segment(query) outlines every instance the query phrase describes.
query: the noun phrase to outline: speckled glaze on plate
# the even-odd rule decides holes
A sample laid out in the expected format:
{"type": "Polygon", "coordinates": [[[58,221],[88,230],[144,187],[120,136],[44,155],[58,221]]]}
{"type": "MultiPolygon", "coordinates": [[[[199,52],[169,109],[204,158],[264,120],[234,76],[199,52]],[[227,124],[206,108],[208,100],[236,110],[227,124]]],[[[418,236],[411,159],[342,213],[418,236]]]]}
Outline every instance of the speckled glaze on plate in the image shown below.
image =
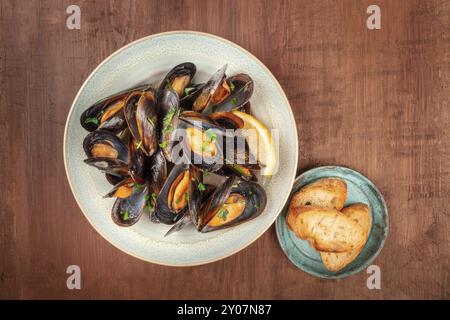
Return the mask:
{"type": "Polygon", "coordinates": [[[118,50],[99,65],[86,80],[75,98],[66,123],[64,142],[64,158],[66,171],[70,186],[79,206],[90,223],[102,236],[119,249],[133,256],[149,262],[174,266],[187,266],[204,264],[227,257],[245,248],[265,232],[275,220],[287,200],[295,177],[298,153],[298,143],[295,121],[288,101],[278,82],[266,67],[250,53],[230,41],[208,34],[186,31],[176,31],[149,36],[136,41],[118,50]],[[79,118],[82,112],[90,105],[101,98],[141,83],[154,83],[161,80],[167,71],[177,64],[188,61],[195,63],[198,70],[195,80],[201,82],[207,79],[221,66],[228,64],[227,74],[242,72],[248,73],[254,80],[255,87],[252,99],[252,113],[269,128],[277,128],[279,132],[279,172],[264,184],[268,197],[267,207],[258,218],[234,228],[203,234],[190,227],[168,237],[162,237],[170,226],[150,223],[148,216],[143,216],[138,223],[129,228],[118,227],[112,221],[109,215],[114,199],[101,199],[111,187],[97,170],[84,164],[83,139],[87,133],[80,125],[79,118]]]}
{"type": "Polygon", "coordinates": [[[302,270],[312,275],[322,278],[334,279],[347,277],[363,270],[369,266],[378,255],[382,249],[388,233],[388,211],[384,200],[381,194],[372,182],[367,178],[361,174],[349,168],[334,166],[325,166],[312,169],[301,174],[295,181],[292,190],[291,195],[304,186],[320,178],[340,178],[346,181],[348,190],[347,198],[345,206],[355,203],[361,202],[370,206],[371,216],[371,228],[368,240],[360,254],[354,261],[338,272],[332,272],[327,270],[322,263],[319,253],[308,244],[308,242],[297,237],[287,226],[285,219],[290,200],[289,200],[276,222],[276,231],[279,242],[283,250],[292,263],[302,270]]]}

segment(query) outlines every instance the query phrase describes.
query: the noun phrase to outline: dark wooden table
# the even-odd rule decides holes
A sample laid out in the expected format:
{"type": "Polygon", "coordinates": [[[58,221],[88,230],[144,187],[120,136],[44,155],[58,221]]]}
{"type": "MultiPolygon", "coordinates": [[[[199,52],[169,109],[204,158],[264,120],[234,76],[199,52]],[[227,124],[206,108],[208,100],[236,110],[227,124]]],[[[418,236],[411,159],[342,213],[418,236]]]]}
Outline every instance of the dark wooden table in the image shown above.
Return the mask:
{"type": "Polygon", "coordinates": [[[26,1],[0,0],[0,138],[0,298],[157,298],[337,299],[450,298],[450,293],[450,219],[450,1],[378,0],[312,1],[26,1]],[[143,262],[117,250],[93,229],[78,208],[67,183],[63,162],[63,131],[69,108],[81,84],[100,62],[117,49],[136,39],[158,32],[181,29],[204,31],[224,37],[253,52],[278,78],[294,109],[299,135],[299,172],[320,165],[332,164],[348,166],[362,172],[375,182],[386,198],[390,214],[390,233],[384,249],[375,262],[382,270],[382,290],[369,290],[366,285],[368,275],[364,272],[343,280],[335,281],[317,279],[295,268],[281,251],[273,227],[248,248],[224,260],[200,267],[180,268],[166,267],[143,262]],[[73,264],[80,265],[82,274],[82,290],[66,289],[66,267],[73,264]],[[81,30],[68,30],[66,26],[66,7],[75,3],[81,7],[81,30]],[[367,6],[377,4],[381,9],[381,30],[367,30],[367,6]]]}

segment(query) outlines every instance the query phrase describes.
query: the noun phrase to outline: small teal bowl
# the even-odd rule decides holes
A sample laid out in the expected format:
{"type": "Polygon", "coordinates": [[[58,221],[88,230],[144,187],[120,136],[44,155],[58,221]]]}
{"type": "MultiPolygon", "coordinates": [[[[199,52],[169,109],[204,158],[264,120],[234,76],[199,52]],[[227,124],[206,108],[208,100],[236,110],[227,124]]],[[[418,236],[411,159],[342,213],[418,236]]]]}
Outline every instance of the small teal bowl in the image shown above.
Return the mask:
{"type": "Polygon", "coordinates": [[[365,269],[371,264],[381,251],[388,234],[388,223],[389,223],[387,206],[381,194],[374,184],[367,178],[361,174],[349,168],[334,166],[325,166],[309,170],[297,177],[294,183],[289,200],[278,218],[276,222],[276,231],[278,239],[282,249],[292,263],[303,271],[320,278],[333,279],[343,278],[357,273],[365,269]],[[301,188],[306,185],[320,178],[331,178],[333,177],[342,179],[346,181],[348,190],[345,206],[355,203],[364,203],[370,206],[371,216],[371,230],[367,241],[363,249],[357,258],[343,269],[337,272],[332,272],[326,269],[323,264],[319,253],[308,244],[308,242],[297,237],[288,227],[285,220],[289,205],[291,196],[301,188]]]}

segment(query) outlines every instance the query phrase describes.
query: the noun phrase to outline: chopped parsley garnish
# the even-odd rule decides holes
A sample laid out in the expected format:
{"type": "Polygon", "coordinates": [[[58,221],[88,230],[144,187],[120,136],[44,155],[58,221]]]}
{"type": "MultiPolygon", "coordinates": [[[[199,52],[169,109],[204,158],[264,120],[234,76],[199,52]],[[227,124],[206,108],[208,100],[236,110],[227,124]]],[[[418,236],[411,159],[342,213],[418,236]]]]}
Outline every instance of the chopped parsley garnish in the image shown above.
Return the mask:
{"type": "Polygon", "coordinates": [[[149,195],[148,193],[145,197],[146,205],[147,209],[151,210],[152,209],[154,208],[154,205],[156,201],[156,192],[155,194],[154,192],[149,195]]]}
{"type": "Polygon", "coordinates": [[[230,163],[227,164],[229,165],[241,174],[243,175],[247,175],[247,174],[242,166],[236,164],[230,163]]]}
{"type": "Polygon", "coordinates": [[[94,117],[90,117],[88,118],[83,122],[86,124],[92,123],[98,125],[99,123],[99,122],[98,118],[94,117]]]}
{"type": "Polygon", "coordinates": [[[205,130],[205,133],[207,137],[208,138],[203,141],[202,142],[202,152],[207,152],[211,151],[211,146],[209,145],[211,142],[215,142],[217,138],[217,134],[215,132],[212,128],[205,130]]]}
{"type": "Polygon", "coordinates": [[[202,143],[202,152],[209,152],[210,150],[209,143],[205,141],[202,143]]]}
{"type": "Polygon", "coordinates": [[[168,144],[168,142],[166,141],[164,141],[158,145],[162,148],[166,148],[168,144]]]}
{"type": "Polygon", "coordinates": [[[206,130],[205,133],[210,142],[212,142],[216,141],[217,137],[217,135],[215,131],[213,130],[215,129],[210,128],[206,130]]]}
{"type": "Polygon", "coordinates": [[[229,87],[231,91],[234,91],[235,87],[234,83],[232,82],[228,82],[229,87]]]}
{"type": "Polygon", "coordinates": [[[205,178],[206,177],[212,175],[210,174],[212,173],[204,170],[202,170],[202,172],[205,178]]]}
{"type": "Polygon", "coordinates": [[[198,190],[202,192],[206,190],[206,186],[202,183],[200,182],[198,185],[198,190]]]}
{"type": "Polygon", "coordinates": [[[188,87],[187,89],[186,87],[184,91],[186,96],[192,91],[196,89],[193,87],[188,87]]]}
{"type": "Polygon", "coordinates": [[[238,102],[237,99],[238,98],[232,98],[231,101],[232,105],[236,106],[238,102]]]}
{"type": "Polygon", "coordinates": [[[223,208],[221,208],[218,212],[217,214],[219,218],[220,218],[224,221],[228,220],[227,219],[227,215],[228,217],[229,211],[227,209],[223,208]]]}
{"type": "Polygon", "coordinates": [[[168,126],[163,128],[162,132],[164,133],[168,133],[172,131],[173,131],[173,127],[170,123],[168,126]]]}
{"type": "Polygon", "coordinates": [[[128,219],[130,218],[129,215],[130,215],[128,211],[126,210],[121,212],[122,218],[124,221],[130,220],[128,219]]]}
{"type": "Polygon", "coordinates": [[[142,191],[142,190],[144,186],[140,184],[136,183],[133,184],[134,189],[138,192],[142,191]]]}
{"type": "Polygon", "coordinates": [[[173,130],[172,121],[173,118],[177,110],[177,108],[171,108],[168,113],[167,113],[163,119],[163,133],[165,133],[169,132],[173,130]]]}
{"type": "MultiPolygon", "coordinates": [[[[187,201],[188,201],[189,197],[188,193],[186,191],[183,195],[184,200],[187,201]]],[[[175,202],[177,205],[181,203],[182,199],[181,197],[177,199],[176,198],[175,202]]]]}

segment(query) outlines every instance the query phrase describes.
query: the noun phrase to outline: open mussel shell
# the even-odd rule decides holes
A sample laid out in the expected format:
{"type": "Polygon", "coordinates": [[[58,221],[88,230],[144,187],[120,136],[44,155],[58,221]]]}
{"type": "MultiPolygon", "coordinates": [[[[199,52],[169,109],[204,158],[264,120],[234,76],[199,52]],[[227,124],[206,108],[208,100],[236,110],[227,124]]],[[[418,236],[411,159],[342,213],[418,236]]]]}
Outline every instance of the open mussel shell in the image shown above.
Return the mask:
{"type": "Polygon", "coordinates": [[[104,157],[97,157],[93,158],[89,158],[84,160],[85,163],[96,168],[105,173],[121,178],[128,175],[128,167],[127,163],[119,159],[104,157]]]}
{"type": "Polygon", "coordinates": [[[134,138],[130,137],[128,147],[128,170],[130,175],[135,182],[141,184],[145,183],[146,179],[146,157],[141,148],[137,148],[137,143],[134,138]]]}
{"type": "Polygon", "coordinates": [[[205,184],[205,189],[202,193],[202,204],[210,198],[210,197],[214,192],[216,188],[214,185],[205,184]]]}
{"type": "Polygon", "coordinates": [[[209,201],[204,206],[200,215],[201,219],[197,225],[198,229],[202,232],[208,232],[225,228],[232,227],[255,218],[263,212],[267,202],[267,197],[264,189],[258,184],[254,182],[240,181],[237,183],[230,183],[234,178],[229,178],[224,185],[217,190],[211,197],[209,201]]]}
{"type": "Polygon", "coordinates": [[[233,87],[230,87],[229,82],[224,79],[215,91],[213,96],[212,97],[210,105],[216,105],[221,103],[230,96],[233,87]]]}
{"type": "Polygon", "coordinates": [[[166,224],[173,224],[179,220],[183,215],[183,214],[188,208],[188,192],[190,180],[189,175],[189,165],[185,164],[179,164],[173,168],[165,182],[161,191],[157,197],[154,215],[159,222],[166,224]]]}
{"type": "Polygon", "coordinates": [[[149,88],[144,91],[134,91],[127,96],[124,108],[124,114],[130,132],[137,144],[138,148],[142,150],[147,156],[151,156],[155,152],[158,147],[157,116],[157,107],[155,94],[153,88],[149,88]]]}
{"type": "Polygon", "coordinates": [[[196,68],[195,64],[189,62],[185,62],[178,65],[169,71],[165,77],[161,82],[158,89],[158,97],[163,93],[164,89],[173,89],[177,93],[180,98],[185,94],[185,89],[194,77],[196,72],[196,68]]]}
{"type": "MultiPolygon", "coordinates": [[[[232,136],[226,136],[223,143],[224,147],[224,152],[225,164],[236,164],[244,166],[250,169],[255,169],[259,170],[260,168],[257,160],[250,150],[246,136],[244,136],[243,131],[239,130],[232,130],[233,134],[232,136]]],[[[249,137],[249,139],[257,139],[256,135],[253,137],[249,137]]]]}
{"type": "Polygon", "coordinates": [[[185,128],[187,124],[188,125],[196,127],[203,130],[214,129],[214,131],[224,137],[234,137],[234,133],[233,130],[226,131],[229,128],[224,127],[209,116],[198,112],[188,110],[182,112],[179,118],[184,124],[180,126],[185,128]]]}
{"type": "Polygon", "coordinates": [[[223,67],[216,72],[202,88],[200,93],[195,100],[193,104],[192,109],[197,112],[201,112],[209,106],[216,91],[223,81],[225,77],[225,73],[228,65],[224,65],[223,67]]]}
{"type": "Polygon", "coordinates": [[[180,100],[180,107],[184,109],[185,110],[191,110],[194,102],[197,97],[198,97],[202,90],[205,85],[205,83],[201,83],[199,84],[190,84],[187,88],[186,86],[184,94],[180,100]]]}
{"type": "Polygon", "coordinates": [[[208,121],[204,121],[194,122],[181,120],[179,126],[178,134],[180,134],[181,146],[183,152],[183,156],[186,161],[206,171],[213,172],[219,170],[222,166],[224,162],[223,143],[225,133],[223,129],[208,121]]]}
{"type": "Polygon", "coordinates": [[[167,164],[166,160],[161,149],[160,149],[152,155],[148,160],[147,171],[147,179],[152,187],[153,191],[157,194],[159,194],[163,187],[164,183],[167,178],[168,171],[167,164]]]}
{"type": "Polygon", "coordinates": [[[123,110],[120,110],[116,115],[112,117],[108,120],[104,122],[99,125],[98,129],[102,129],[111,131],[115,133],[118,133],[125,129],[127,126],[123,110]]]}
{"type": "Polygon", "coordinates": [[[199,231],[202,231],[208,223],[214,216],[215,214],[214,210],[217,210],[225,202],[229,195],[231,191],[232,186],[237,180],[237,176],[229,176],[223,183],[223,184],[215,188],[214,192],[210,195],[208,200],[203,204],[202,208],[197,220],[196,226],[199,231]]]}
{"type": "Polygon", "coordinates": [[[150,217],[151,221],[157,223],[160,221],[155,215],[155,209],[157,196],[159,195],[167,178],[168,166],[165,158],[163,154],[162,149],[158,149],[151,157],[146,157],[145,171],[147,184],[148,182],[149,190],[148,194],[146,197],[146,204],[145,209],[150,217]]]}
{"type": "Polygon", "coordinates": [[[117,225],[126,227],[130,226],[134,224],[138,221],[142,214],[146,203],[146,198],[148,191],[148,186],[145,184],[141,185],[135,184],[132,189],[131,193],[128,197],[122,198],[117,198],[114,204],[112,209],[111,214],[113,220],[117,225]]]}
{"type": "Polygon", "coordinates": [[[190,180],[188,191],[188,212],[191,219],[195,224],[197,223],[203,199],[204,199],[205,195],[208,191],[203,183],[203,174],[202,170],[201,170],[196,167],[191,165],[189,168],[190,180]]]}
{"type": "Polygon", "coordinates": [[[179,231],[186,226],[193,223],[195,225],[197,222],[203,200],[205,196],[205,193],[210,192],[203,183],[203,175],[202,171],[194,166],[189,166],[189,180],[187,200],[188,210],[185,210],[182,218],[177,221],[173,226],[165,235],[165,237],[175,232],[179,231]]]}
{"type": "Polygon", "coordinates": [[[191,125],[200,128],[212,128],[217,129],[221,131],[223,131],[224,128],[217,123],[210,117],[201,113],[193,111],[186,111],[182,112],[179,118],[183,121],[190,124],[191,125]]]}
{"type": "MultiPolygon", "coordinates": [[[[251,153],[244,136],[240,133],[239,129],[243,129],[244,123],[242,119],[231,112],[220,112],[212,114],[208,116],[192,111],[184,111],[180,117],[181,121],[188,123],[180,125],[181,128],[188,128],[190,125],[199,128],[205,132],[211,131],[216,137],[218,150],[222,151],[216,159],[215,165],[211,166],[205,165],[205,161],[202,162],[191,156],[189,159],[190,162],[208,171],[215,171],[221,168],[220,163],[227,164],[236,164],[236,174],[246,180],[255,180],[256,177],[250,172],[242,173],[248,169],[260,169],[256,159],[251,153]]],[[[187,154],[192,150],[186,150],[187,154]]],[[[210,160],[206,156],[204,160],[210,160]]]]}
{"type": "Polygon", "coordinates": [[[105,198],[112,198],[110,197],[119,198],[125,198],[129,197],[132,193],[133,189],[133,187],[135,183],[132,178],[129,177],[122,180],[117,183],[104,197],[105,198]]]}
{"type": "Polygon", "coordinates": [[[226,129],[230,129],[234,130],[241,129],[244,127],[244,121],[239,117],[233,113],[231,112],[216,112],[209,115],[209,117],[217,123],[217,124],[226,129]]]}
{"type": "Polygon", "coordinates": [[[253,173],[252,169],[247,167],[247,166],[234,163],[225,163],[223,167],[221,168],[220,173],[221,174],[227,176],[233,175],[237,175],[240,178],[246,181],[257,181],[257,176],[253,173]]]}
{"type": "Polygon", "coordinates": [[[224,86],[230,89],[229,94],[225,98],[217,99],[221,102],[215,104],[211,103],[203,112],[206,114],[210,114],[216,112],[228,112],[239,108],[247,103],[251,97],[253,93],[254,88],[254,84],[252,79],[249,75],[240,73],[229,78],[223,82],[228,85],[224,86]]]}
{"type": "Polygon", "coordinates": [[[180,108],[179,110],[179,98],[175,91],[171,89],[164,89],[160,100],[159,107],[159,146],[163,151],[164,155],[168,161],[172,161],[172,152],[173,146],[177,143],[175,136],[178,125],[180,108]]]}
{"type": "Polygon", "coordinates": [[[121,139],[111,132],[104,130],[98,130],[88,134],[83,141],[83,148],[88,158],[94,158],[98,157],[105,158],[112,158],[119,159],[125,162],[127,161],[127,148],[121,139]]]}
{"type": "Polygon", "coordinates": [[[91,132],[98,129],[103,129],[118,132],[124,129],[127,125],[125,119],[124,120],[123,108],[127,95],[134,90],[143,90],[149,85],[141,85],[134,88],[128,89],[115,94],[101,100],[95,103],[83,112],[80,118],[81,125],[87,130],[91,132]]]}
{"type": "Polygon", "coordinates": [[[105,172],[105,177],[108,182],[112,185],[114,186],[118,184],[129,177],[128,172],[126,175],[122,176],[113,175],[106,173],[105,172]]]}
{"type": "Polygon", "coordinates": [[[83,148],[89,159],[84,160],[87,164],[95,167],[111,176],[117,177],[116,180],[122,179],[128,175],[128,169],[127,165],[128,161],[128,153],[127,148],[121,139],[120,139],[110,131],[102,130],[98,130],[88,134],[83,141],[83,148]]]}
{"type": "MultiPolygon", "coordinates": [[[[196,225],[196,218],[195,218],[189,214],[185,213],[182,218],[177,221],[167,232],[164,236],[166,237],[167,236],[174,233],[179,231],[185,227],[186,226],[192,224],[196,225]]],[[[201,203],[203,203],[208,200],[213,193],[215,189],[216,188],[212,185],[205,185],[205,189],[202,193],[201,203]]],[[[198,220],[198,215],[197,218],[198,220]]]]}

